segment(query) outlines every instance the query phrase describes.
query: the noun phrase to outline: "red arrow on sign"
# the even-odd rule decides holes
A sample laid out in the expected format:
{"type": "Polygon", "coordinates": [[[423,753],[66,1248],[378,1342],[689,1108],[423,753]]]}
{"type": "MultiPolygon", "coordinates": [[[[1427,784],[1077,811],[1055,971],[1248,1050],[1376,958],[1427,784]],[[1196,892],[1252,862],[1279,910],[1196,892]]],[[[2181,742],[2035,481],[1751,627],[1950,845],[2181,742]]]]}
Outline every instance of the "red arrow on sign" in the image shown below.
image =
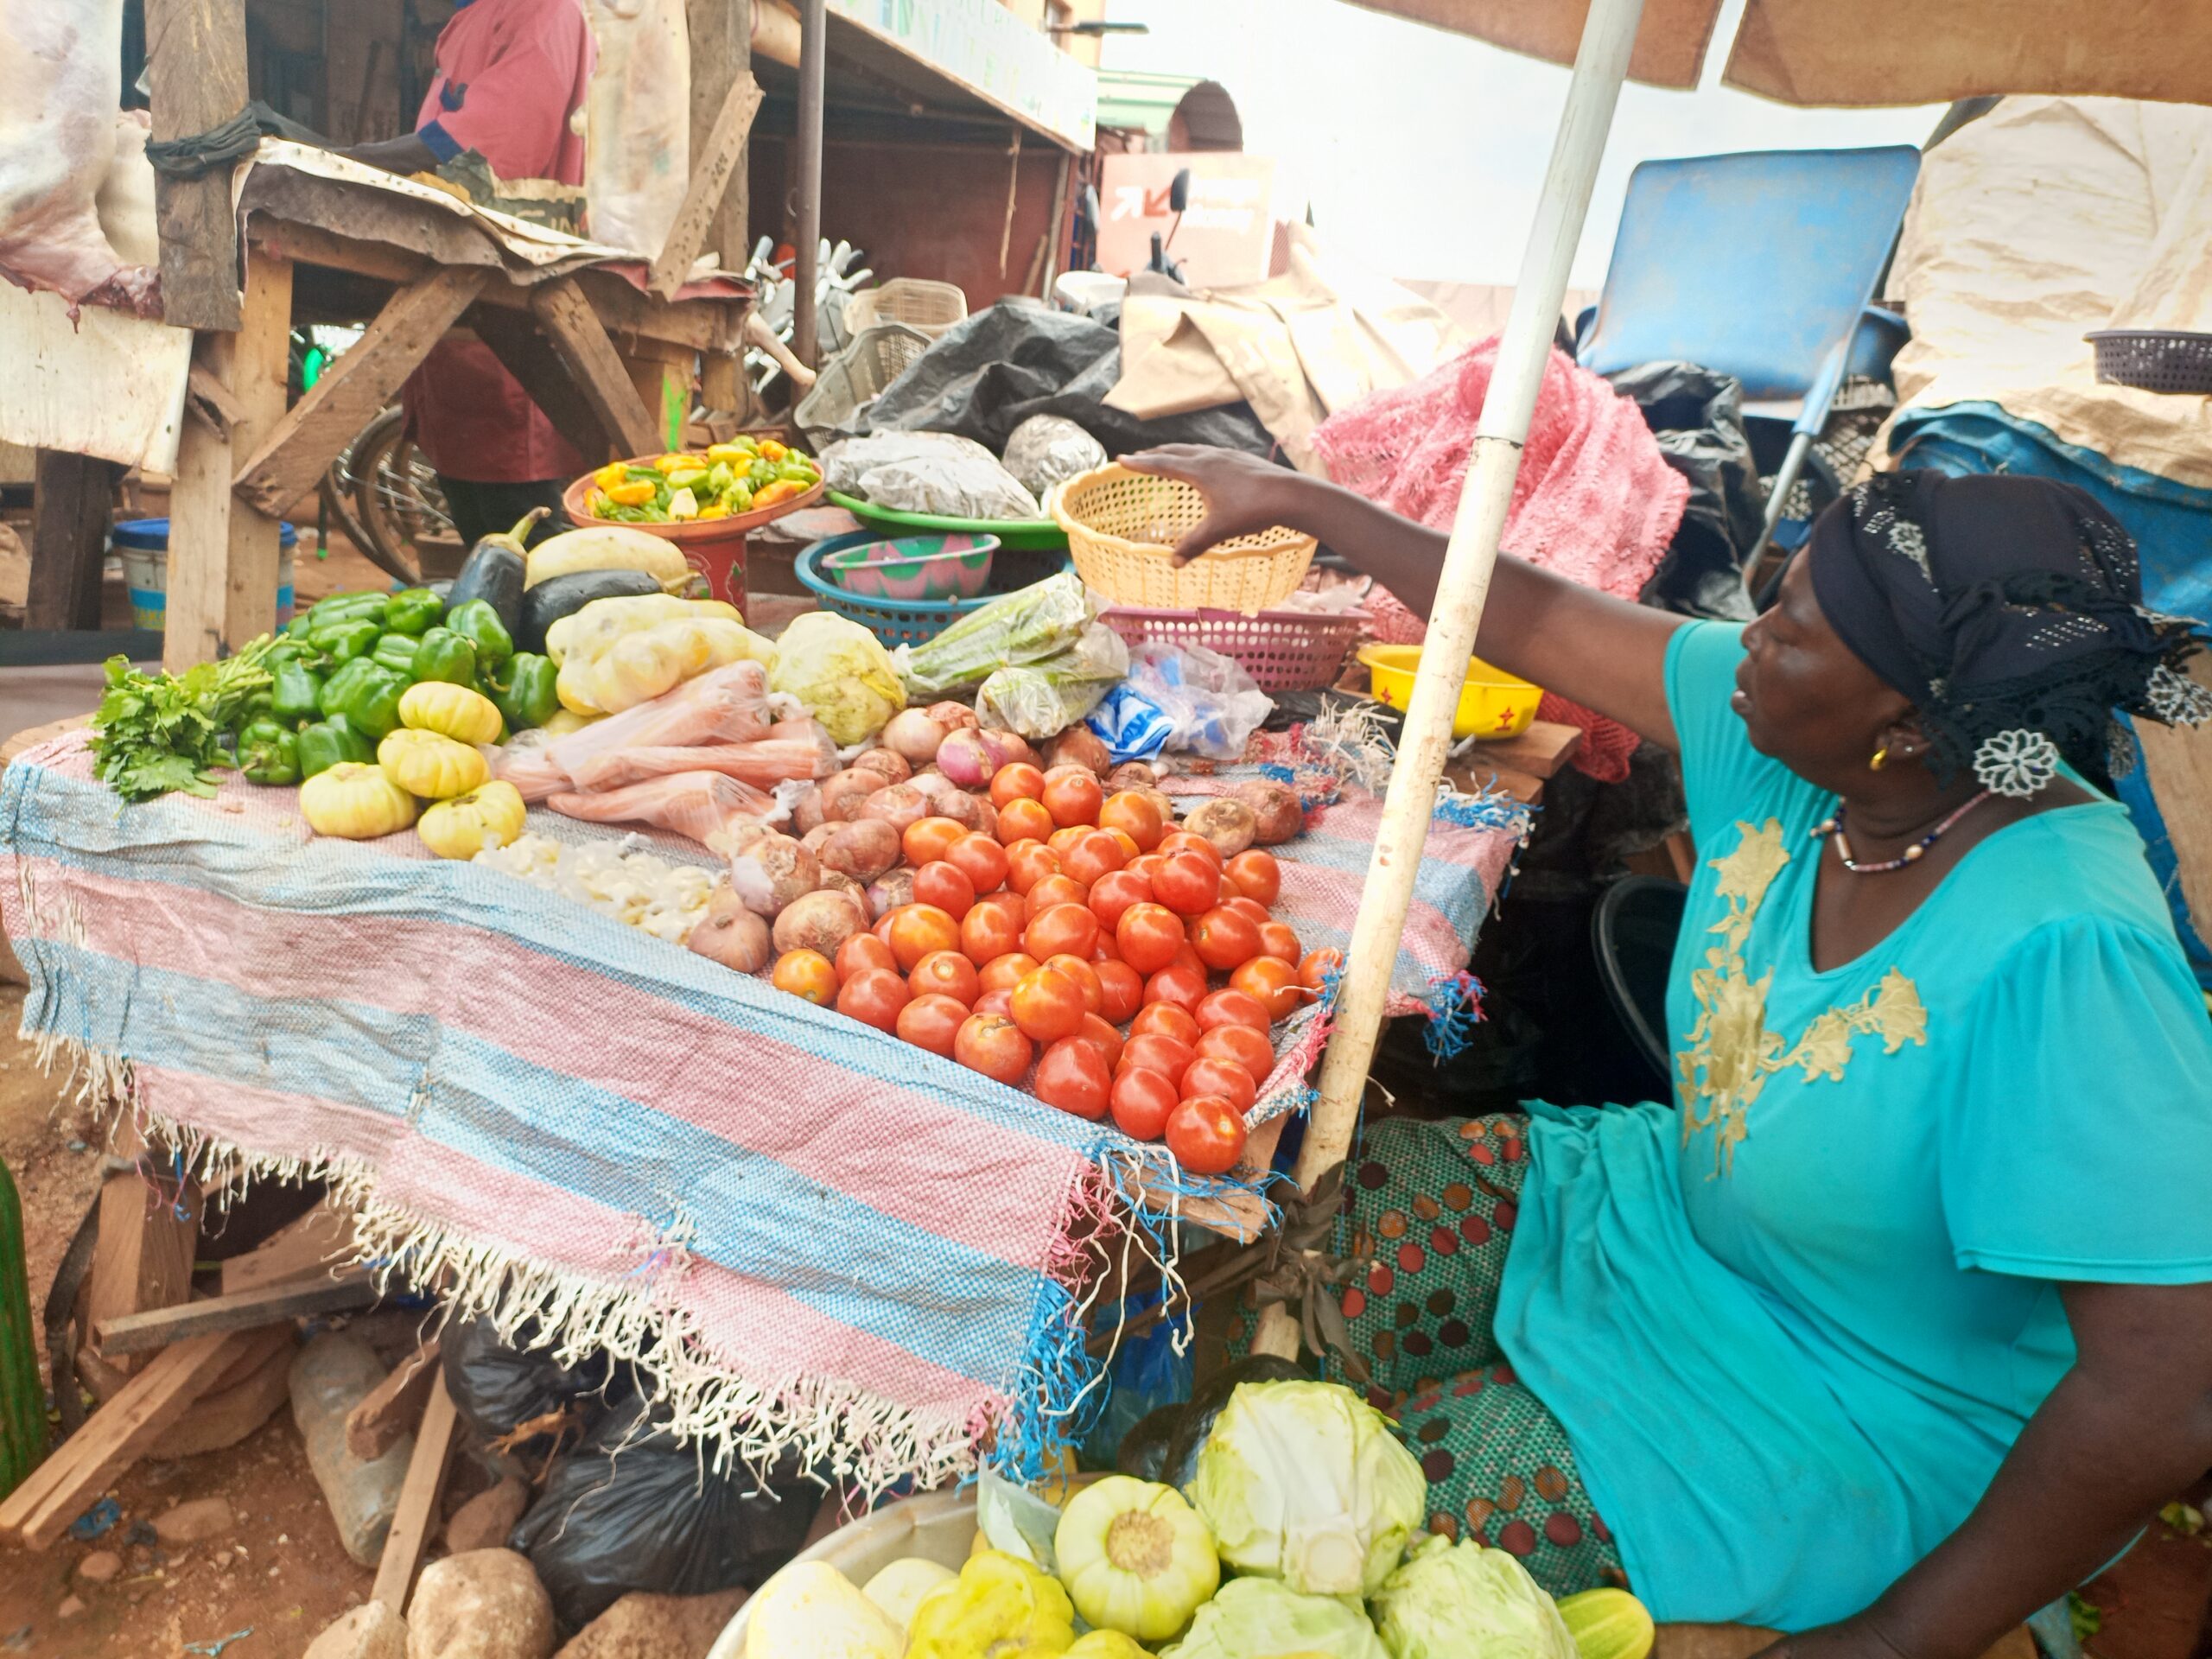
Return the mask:
{"type": "Polygon", "coordinates": [[[1167,217],[1172,211],[1171,188],[1155,192],[1147,190],[1144,194],[1142,213],[1144,217],[1167,217]]]}

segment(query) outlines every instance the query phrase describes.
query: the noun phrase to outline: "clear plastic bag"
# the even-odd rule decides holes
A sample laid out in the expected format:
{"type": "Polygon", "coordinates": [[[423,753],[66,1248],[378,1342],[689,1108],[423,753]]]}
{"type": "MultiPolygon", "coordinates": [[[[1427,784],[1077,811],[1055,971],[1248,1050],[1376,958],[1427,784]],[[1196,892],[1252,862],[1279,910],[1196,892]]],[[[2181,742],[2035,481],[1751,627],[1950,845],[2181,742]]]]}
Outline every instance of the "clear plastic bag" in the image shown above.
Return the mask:
{"type": "Polygon", "coordinates": [[[844,618],[820,611],[803,613],[789,625],[777,644],[778,656],[769,683],[774,690],[795,696],[838,746],[851,745],[873,735],[906,706],[906,696],[889,653],[868,629],[844,618]]]}
{"type": "Polygon", "coordinates": [[[927,703],[981,683],[996,670],[1043,662],[1073,648],[1096,620],[1096,608],[1078,576],[1065,572],[1008,594],[957,620],[925,645],[899,647],[893,658],[911,702],[927,703]]]}
{"type": "Polygon", "coordinates": [[[674,832],[715,850],[721,850],[734,830],[763,823],[776,815],[775,804],[768,793],[714,770],[689,770],[663,775],[602,792],[569,791],[552,794],[546,803],[555,810],[573,818],[593,823],[642,823],[674,832]]]}
{"type": "Polygon", "coordinates": [[[1022,421],[1009,436],[1003,456],[1004,468],[1041,501],[1052,486],[1106,463],[1108,457],[1103,444],[1075,423],[1059,416],[1037,415],[1022,421]]]}
{"type": "Polygon", "coordinates": [[[959,518],[1033,520],[1042,516],[1037,499],[982,445],[946,434],[914,433],[845,440],[827,447],[823,454],[824,474],[832,486],[892,510],[959,518]]]}
{"type": "Polygon", "coordinates": [[[976,707],[979,719],[985,727],[1009,729],[1032,741],[1047,739],[1081,721],[1128,670],[1128,649],[1119,635],[1104,624],[1094,622],[1086,627],[1072,649],[1033,664],[1001,668],[990,674],[978,688],[976,707]]]}
{"type": "Polygon", "coordinates": [[[655,698],[555,740],[549,751],[552,760],[580,788],[598,790],[635,779],[608,776],[609,767],[620,763],[626,751],[718,744],[751,744],[768,738],[771,730],[766,667],[760,662],[747,659],[711,670],[655,698]]]}
{"type": "Polygon", "coordinates": [[[1173,725],[1164,747],[1224,760],[1239,759],[1250,735],[1267,720],[1274,703],[1240,664],[1226,656],[1204,647],[1147,640],[1133,651],[1127,679],[1131,691],[1166,715],[1173,725]]]}

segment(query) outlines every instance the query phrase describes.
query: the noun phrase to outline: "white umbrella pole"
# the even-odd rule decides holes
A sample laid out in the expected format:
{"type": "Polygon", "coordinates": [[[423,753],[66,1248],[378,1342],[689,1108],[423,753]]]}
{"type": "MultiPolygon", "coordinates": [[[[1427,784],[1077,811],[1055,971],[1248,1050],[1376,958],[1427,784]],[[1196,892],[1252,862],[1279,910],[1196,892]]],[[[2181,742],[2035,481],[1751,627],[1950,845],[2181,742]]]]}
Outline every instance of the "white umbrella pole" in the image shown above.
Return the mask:
{"type": "MultiPolygon", "coordinates": [[[[1350,950],[1314,1109],[1294,1173],[1305,1192],[1349,1153],[1447,748],[1466,660],[1471,655],[1529,424],[1612,117],[1634,45],[1644,0],[1592,0],[1544,186],[1495,364],[1448,545],[1350,950]]],[[[1300,1338],[1295,1313],[1278,1305],[1265,1311],[1254,1351],[1294,1357],[1300,1338]]]]}

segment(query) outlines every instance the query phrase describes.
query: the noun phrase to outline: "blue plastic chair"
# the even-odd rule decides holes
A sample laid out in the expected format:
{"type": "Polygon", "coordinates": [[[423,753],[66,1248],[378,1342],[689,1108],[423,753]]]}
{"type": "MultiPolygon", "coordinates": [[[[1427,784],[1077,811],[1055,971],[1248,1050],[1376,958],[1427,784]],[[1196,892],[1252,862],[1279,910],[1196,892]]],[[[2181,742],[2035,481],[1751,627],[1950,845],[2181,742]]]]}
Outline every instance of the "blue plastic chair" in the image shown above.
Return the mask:
{"type": "Polygon", "coordinates": [[[1903,334],[1902,320],[1869,308],[1916,180],[1921,152],[1908,145],[1854,149],[1757,152],[1644,162],[1631,175],[1605,288],[1577,348],[1581,365],[1602,375],[1653,361],[1682,360],[1734,376],[1743,384],[1746,417],[1789,421],[1793,435],[1767,505],[1765,531],[1744,563],[1747,583],[1777,526],[1783,505],[1852,362],[1887,363],[1903,334]]]}

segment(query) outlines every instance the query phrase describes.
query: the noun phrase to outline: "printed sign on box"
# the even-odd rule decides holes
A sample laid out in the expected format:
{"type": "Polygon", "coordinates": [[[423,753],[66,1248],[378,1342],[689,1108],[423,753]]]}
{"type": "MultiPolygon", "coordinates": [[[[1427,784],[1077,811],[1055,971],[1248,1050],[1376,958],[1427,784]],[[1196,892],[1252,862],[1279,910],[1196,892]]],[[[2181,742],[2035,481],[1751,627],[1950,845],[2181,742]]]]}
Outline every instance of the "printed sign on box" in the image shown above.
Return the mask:
{"type": "Polygon", "coordinates": [[[1274,167],[1272,158],[1234,152],[1108,155],[1103,162],[1098,264],[1103,270],[1122,276],[1147,266],[1152,234],[1175,232],[1166,251],[1195,285],[1229,286],[1265,280],[1273,242],[1272,196],[1274,167]],[[1188,207],[1178,228],[1169,198],[1174,175],[1186,167],[1192,175],[1188,207]]]}

